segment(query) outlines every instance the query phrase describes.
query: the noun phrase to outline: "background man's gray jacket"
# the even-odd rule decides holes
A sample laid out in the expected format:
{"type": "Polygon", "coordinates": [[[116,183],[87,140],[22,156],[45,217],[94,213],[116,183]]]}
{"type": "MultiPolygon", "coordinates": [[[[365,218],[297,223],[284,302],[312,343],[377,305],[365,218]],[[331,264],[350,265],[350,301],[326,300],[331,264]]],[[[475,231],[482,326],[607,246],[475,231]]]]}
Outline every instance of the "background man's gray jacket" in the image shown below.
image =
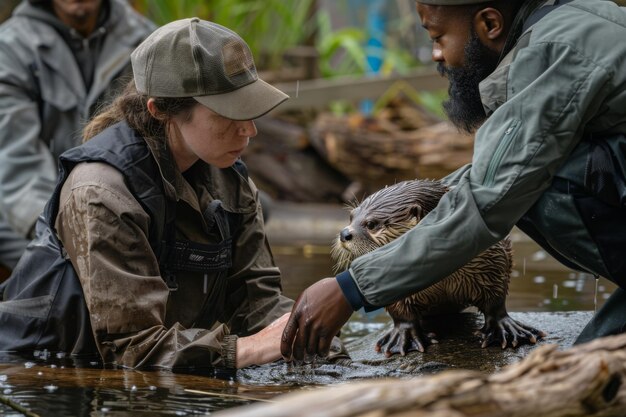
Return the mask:
{"type": "Polygon", "coordinates": [[[13,229],[24,237],[28,234],[53,191],[57,178],[57,158],[64,151],[81,143],[81,128],[102,102],[107,100],[130,80],[130,53],[154,28],[153,24],[137,13],[123,0],[103,1],[110,6],[108,19],[87,38],[81,40],[84,48],[73,52],[67,42],[68,36],[78,38],[78,34],[67,28],[48,10],[24,2],[17,7],[12,17],[0,26],[0,223],[8,222],[13,229]],[[91,80],[91,88],[85,88],[85,79],[91,80]]]}

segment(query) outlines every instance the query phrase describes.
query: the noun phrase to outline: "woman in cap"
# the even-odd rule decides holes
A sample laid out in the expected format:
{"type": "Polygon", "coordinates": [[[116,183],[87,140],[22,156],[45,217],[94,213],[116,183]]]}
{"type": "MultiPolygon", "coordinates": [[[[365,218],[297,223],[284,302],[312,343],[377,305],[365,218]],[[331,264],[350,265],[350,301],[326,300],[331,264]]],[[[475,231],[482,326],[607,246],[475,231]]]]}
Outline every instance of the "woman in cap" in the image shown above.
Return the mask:
{"type": "Polygon", "coordinates": [[[280,336],[293,302],[281,295],[280,277],[265,236],[258,193],[239,157],[257,132],[253,121],[287,99],[286,95],[258,78],[248,45],[233,31],[211,22],[194,18],[175,21],[156,30],[132,54],[134,79],[121,96],[85,127],[86,143],[61,155],[61,179],[37,226],[38,233],[10,279],[0,288],[4,301],[0,303],[0,350],[48,349],[68,351],[75,354],[98,352],[104,362],[128,366],[239,368],[280,359],[280,336]]]}

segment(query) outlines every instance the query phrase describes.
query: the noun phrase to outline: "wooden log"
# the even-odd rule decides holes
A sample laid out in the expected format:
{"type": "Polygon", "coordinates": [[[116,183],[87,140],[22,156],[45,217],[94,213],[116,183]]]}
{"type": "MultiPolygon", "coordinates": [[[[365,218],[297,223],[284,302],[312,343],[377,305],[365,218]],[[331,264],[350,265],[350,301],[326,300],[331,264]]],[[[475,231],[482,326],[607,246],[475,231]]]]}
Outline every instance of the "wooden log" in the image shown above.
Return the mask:
{"type": "Polygon", "coordinates": [[[274,152],[269,150],[251,153],[247,151],[242,158],[248,167],[250,176],[255,182],[258,188],[266,192],[275,199],[299,202],[325,202],[342,203],[342,192],[347,188],[350,182],[344,177],[326,164],[324,160],[310,148],[300,151],[274,152]]]}
{"type": "Polygon", "coordinates": [[[332,167],[311,147],[306,130],[298,120],[299,113],[278,118],[267,116],[255,120],[258,132],[257,137],[251,141],[242,158],[247,165],[250,176],[256,183],[258,188],[266,192],[272,197],[276,199],[300,202],[331,202],[338,203],[342,202],[342,193],[351,182],[332,167]]]}
{"type": "Polygon", "coordinates": [[[276,87],[288,94],[291,98],[280,105],[271,114],[281,113],[287,110],[296,109],[322,109],[327,108],[329,103],[335,100],[343,100],[354,101],[379,97],[387,92],[391,86],[400,81],[405,82],[418,91],[430,91],[448,88],[448,82],[446,78],[441,76],[431,68],[426,69],[418,69],[409,74],[403,75],[380,76],[372,77],[354,76],[338,77],[330,79],[298,80],[282,83],[275,83],[276,87]]]}
{"type": "Polygon", "coordinates": [[[273,149],[278,148],[294,151],[299,150],[303,150],[309,146],[306,130],[300,125],[276,118],[266,116],[255,120],[258,133],[257,137],[251,141],[249,150],[261,147],[273,149]]]}
{"type": "Polygon", "coordinates": [[[360,183],[366,192],[372,192],[390,184],[405,180],[420,178],[440,178],[472,160],[473,136],[460,133],[450,123],[444,122],[433,123],[432,117],[414,107],[399,104],[399,107],[383,109],[375,118],[367,119],[358,114],[339,117],[328,113],[320,114],[309,130],[309,140],[318,153],[334,168],[352,181],[360,183]]]}
{"type": "Polygon", "coordinates": [[[473,371],[447,370],[435,375],[406,379],[382,379],[343,384],[288,394],[274,398],[273,404],[257,404],[217,413],[217,417],[237,416],[242,417],[280,417],[284,416],[315,417],[327,416],[338,417],[409,417],[433,416],[460,417],[573,417],[584,416],[605,417],[626,415],[626,334],[600,339],[565,350],[558,350],[556,345],[545,345],[534,350],[523,360],[491,375],[473,371]]]}

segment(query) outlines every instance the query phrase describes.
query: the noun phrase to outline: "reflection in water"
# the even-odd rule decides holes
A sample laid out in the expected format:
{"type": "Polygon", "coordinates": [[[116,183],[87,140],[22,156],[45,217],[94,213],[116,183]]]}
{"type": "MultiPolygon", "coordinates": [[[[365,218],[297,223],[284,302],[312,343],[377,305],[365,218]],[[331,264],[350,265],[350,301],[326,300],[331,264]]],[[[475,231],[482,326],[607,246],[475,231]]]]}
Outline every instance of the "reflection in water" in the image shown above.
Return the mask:
{"type": "Polygon", "coordinates": [[[136,415],[142,414],[151,416],[170,415],[196,415],[249,403],[254,400],[270,398],[281,392],[280,388],[250,387],[236,383],[225,375],[206,372],[200,375],[175,373],[168,371],[141,371],[121,369],[106,369],[90,367],[85,361],[74,362],[70,359],[59,360],[56,356],[42,356],[38,354],[30,358],[6,355],[0,359],[5,363],[0,366],[0,401],[0,415],[11,415],[11,410],[16,411],[8,403],[22,407],[32,413],[27,415],[53,416],[136,415]],[[199,395],[186,391],[191,388],[215,394],[213,396],[199,395]],[[236,397],[244,391],[244,396],[236,397]]]}
{"type": "MultiPolygon", "coordinates": [[[[240,371],[235,378],[230,374],[218,374],[205,370],[186,370],[185,374],[166,371],[141,371],[118,369],[103,369],[94,358],[83,358],[78,364],[72,359],[41,350],[28,357],[0,356],[0,415],[81,416],[133,416],[137,415],[164,416],[200,415],[260,400],[268,400],[279,394],[309,386],[370,377],[397,377],[441,370],[443,357],[450,361],[460,356],[451,342],[432,346],[427,357],[400,362],[397,357],[388,360],[373,351],[374,336],[391,324],[383,309],[365,315],[359,311],[342,330],[342,338],[352,354],[351,346],[359,351],[358,361],[350,365],[318,362],[314,364],[295,366],[279,363],[240,371]],[[19,413],[7,403],[21,407],[31,414],[19,413]]],[[[603,278],[596,280],[590,275],[567,270],[518,233],[513,235],[516,265],[511,281],[507,305],[509,312],[530,312],[522,320],[548,331],[547,343],[571,342],[590,317],[588,312],[600,307],[616,286],[603,278]],[[533,316],[533,312],[562,312],[557,325],[549,316],[533,316]],[[567,328],[554,328],[567,322],[567,328]]],[[[303,289],[319,279],[333,275],[328,246],[305,245],[301,247],[274,247],[275,258],[284,275],[283,287],[287,297],[296,298],[303,289]]],[[[526,348],[500,353],[494,358],[488,350],[478,348],[473,338],[463,349],[481,369],[490,371],[525,356],[526,348]]]]}

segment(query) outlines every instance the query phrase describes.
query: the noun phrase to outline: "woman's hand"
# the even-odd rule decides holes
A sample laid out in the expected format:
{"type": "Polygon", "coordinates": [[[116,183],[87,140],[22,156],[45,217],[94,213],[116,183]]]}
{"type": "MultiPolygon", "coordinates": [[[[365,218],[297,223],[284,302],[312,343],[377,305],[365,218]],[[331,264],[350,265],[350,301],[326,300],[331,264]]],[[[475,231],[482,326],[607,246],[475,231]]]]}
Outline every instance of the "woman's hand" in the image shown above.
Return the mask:
{"type": "Polygon", "coordinates": [[[238,338],[237,341],[236,360],[237,368],[243,368],[252,365],[259,365],[271,362],[281,358],[280,344],[282,335],[290,313],[286,313],[262,330],[255,334],[250,336],[238,338]]]}

